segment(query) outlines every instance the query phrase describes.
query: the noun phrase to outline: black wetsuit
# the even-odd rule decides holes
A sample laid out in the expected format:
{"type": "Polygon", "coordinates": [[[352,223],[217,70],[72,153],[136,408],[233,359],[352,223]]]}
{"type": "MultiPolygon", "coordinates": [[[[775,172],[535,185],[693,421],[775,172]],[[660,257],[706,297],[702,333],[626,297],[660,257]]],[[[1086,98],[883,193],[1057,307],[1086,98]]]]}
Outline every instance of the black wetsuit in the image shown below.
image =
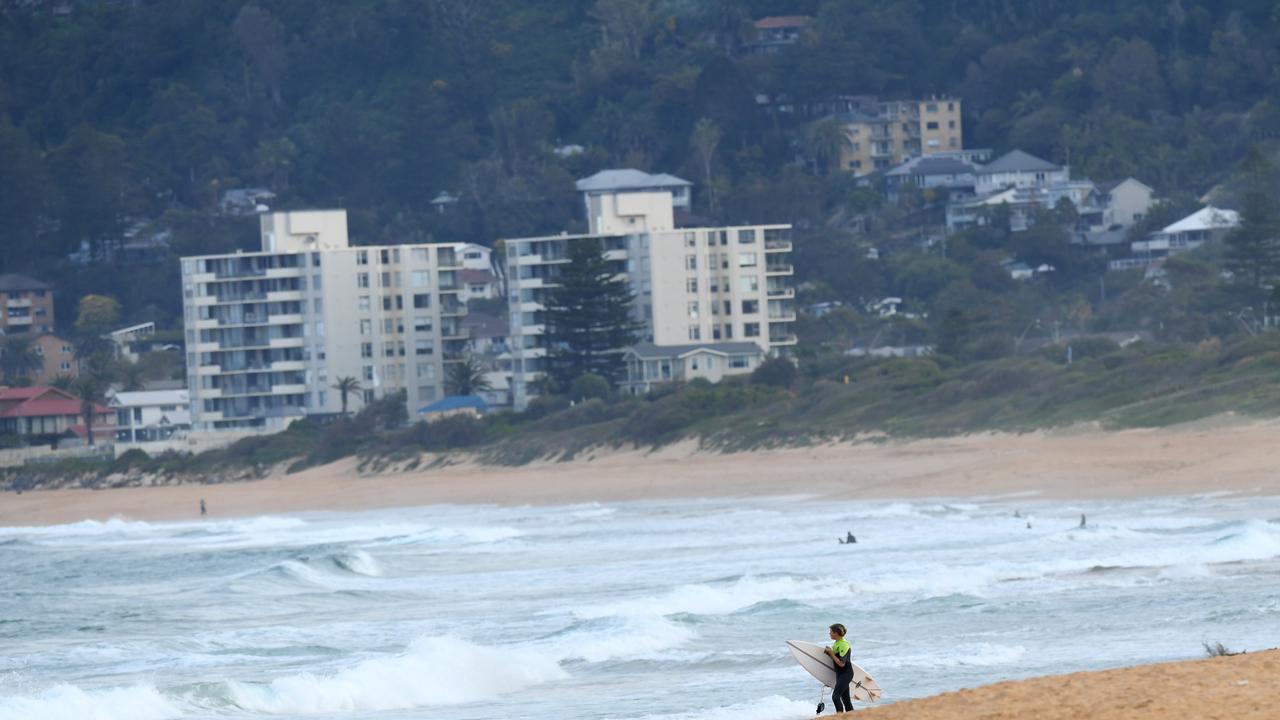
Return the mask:
{"type": "Polygon", "coordinates": [[[844,665],[842,669],[837,662],[836,671],[836,681],[832,691],[832,699],[836,713],[853,711],[850,693],[850,685],[853,679],[853,669],[850,661],[851,649],[843,655],[837,656],[844,665]]]}

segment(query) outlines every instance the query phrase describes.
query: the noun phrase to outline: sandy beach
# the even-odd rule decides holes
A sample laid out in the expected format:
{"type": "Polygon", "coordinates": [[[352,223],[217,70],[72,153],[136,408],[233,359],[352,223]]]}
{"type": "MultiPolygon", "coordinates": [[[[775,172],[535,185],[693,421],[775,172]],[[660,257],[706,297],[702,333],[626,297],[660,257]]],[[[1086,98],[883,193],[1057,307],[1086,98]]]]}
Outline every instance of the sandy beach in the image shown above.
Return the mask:
{"type": "Polygon", "coordinates": [[[426,457],[416,470],[361,473],[354,458],[291,475],[281,472],[256,482],[99,490],[66,490],[0,494],[0,526],[50,524],[117,517],[148,520],[189,518],[197,515],[201,498],[207,502],[211,516],[226,517],[297,511],[353,510],[446,503],[544,504],[657,498],[750,497],[803,494],[836,498],[988,497],[1021,493],[1044,499],[1124,498],[1223,492],[1256,495],[1279,495],[1280,422],[1248,422],[1224,418],[1174,429],[1103,432],[1091,430],[978,435],[946,439],[850,443],[727,454],[703,452],[690,442],[652,451],[597,451],[570,462],[541,462],[519,467],[495,467],[460,461],[427,469],[431,459],[426,457]]]}
{"type": "Polygon", "coordinates": [[[868,720],[1080,720],[1136,720],[1140,718],[1176,718],[1180,720],[1258,720],[1276,718],[1280,692],[1275,679],[1280,670],[1280,649],[1257,653],[1094,672],[1084,672],[996,684],[857,712],[843,716],[868,720]]]}

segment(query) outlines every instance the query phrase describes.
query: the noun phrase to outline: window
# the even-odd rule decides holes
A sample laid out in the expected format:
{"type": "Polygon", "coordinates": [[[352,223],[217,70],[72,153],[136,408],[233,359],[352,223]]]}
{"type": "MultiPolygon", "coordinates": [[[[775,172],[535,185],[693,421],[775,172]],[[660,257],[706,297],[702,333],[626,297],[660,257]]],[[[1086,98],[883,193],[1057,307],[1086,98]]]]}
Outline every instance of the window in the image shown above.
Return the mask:
{"type": "Polygon", "coordinates": [[[314,313],[319,314],[323,312],[323,302],[321,298],[316,298],[313,302],[313,309],[314,313]]]}
{"type": "Polygon", "coordinates": [[[697,259],[696,255],[691,254],[686,256],[685,267],[688,270],[697,270],[697,259]]]}
{"type": "Polygon", "coordinates": [[[759,314],[759,300],[742,300],[742,310],[743,314],[759,314]]]}
{"type": "Polygon", "coordinates": [[[754,244],[756,240],[756,229],[740,229],[738,232],[738,240],[739,244],[754,244]]]}
{"type": "Polygon", "coordinates": [[[417,309],[429,309],[431,306],[431,298],[430,294],[423,293],[413,295],[413,307],[417,309]]]}
{"type": "Polygon", "coordinates": [[[391,262],[390,250],[386,249],[382,249],[380,252],[380,262],[383,264],[387,264],[391,262]]]}
{"type": "Polygon", "coordinates": [[[723,303],[723,314],[727,316],[732,314],[732,302],[726,299],[723,303]]]}
{"type": "Polygon", "coordinates": [[[430,287],[430,271],[411,271],[411,286],[417,288],[423,288],[430,287]]]}
{"type": "Polygon", "coordinates": [[[724,339],[729,340],[733,339],[733,325],[730,323],[726,323],[724,326],[724,339]]]}
{"type": "Polygon", "coordinates": [[[358,296],[358,306],[360,311],[365,312],[369,312],[371,309],[371,301],[370,296],[358,296]]]}
{"type": "Polygon", "coordinates": [[[356,255],[356,259],[357,265],[362,265],[360,266],[368,265],[368,252],[365,250],[359,250],[356,255]]]}
{"type": "Polygon", "coordinates": [[[759,288],[759,278],[755,275],[742,275],[740,278],[741,286],[745,291],[756,292],[759,288]]]}
{"type": "Polygon", "coordinates": [[[926,123],[926,130],[939,130],[939,123],[935,121],[930,121],[926,123]]]}
{"type": "Polygon", "coordinates": [[[749,367],[749,363],[746,356],[734,356],[729,359],[729,365],[731,368],[740,369],[749,367]]]}
{"type": "Polygon", "coordinates": [[[926,106],[926,112],[938,112],[938,103],[928,103],[926,106]]]}
{"type": "Polygon", "coordinates": [[[421,356],[432,355],[434,352],[434,341],[429,339],[420,339],[415,342],[415,354],[421,356]]]}
{"type": "Polygon", "coordinates": [[[757,323],[744,323],[744,337],[760,337],[760,325],[757,323]]]}
{"type": "Polygon", "coordinates": [[[432,318],[425,316],[415,316],[414,321],[414,330],[417,332],[432,332],[432,318]]]}
{"type": "Polygon", "coordinates": [[[696,232],[685,232],[684,235],[685,246],[691,248],[696,247],[696,232]]]}
{"type": "Polygon", "coordinates": [[[691,278],[687,280],[686,285],[687,292],[695,294],[698,292],[698,282],[696,278],[691,278]]]}
{"type": "Polygon", "coordinates": [[[652,291],[651,281],[645,279],[642,283],[642,293],[645,295],[650,295],[652,291]]]}
{"type": "Polygon", "coordinates": [[[392,286],[391,272],[385,271],[380,274],[380,287],[386,288],[392,286]]]}
{"type": "Polygon", "coordinates": [[[435,367],[434,363],[417,363],[416,368],[416,374],[418,379],[435,379],[435,367]]]}
{"type": "Polygon", "coordinates": [[[418,386],[418,392],[419,402],[434,402],[437,398],[436,387],[432,386],[418,386]]]}
{"type": "MultiPolygon", "coordinates": [[[[73,346],[69,344],[65,344],[61,346],[61,352],[64,354],[70,354],[74,352],[73,346]]],[[[1141,220],[1141,215],[1135,215],[1135,219],[1141,220]]]]}
{"type": "Polygon", "coordinates": [[[413,248],[410,252],[411,260],[416,263],[429,263],[429,252],[427,248],[413,248]]]}
{"type": "Polygon", "coordinates": [[[949,138],[949,146],[954,148],[958,147],[958,143],[957,138],[953,137],[949,138]]]}
{"type": "Polygon", "coordinates": [[[373,381],[375,375],[374,366],[370,365],[364,365],[362,368],[362,376],[365,381],[373,381]]]}
{"type": "Polygon", "coordinates": [[[395,320],[391,318],[386,318],[383,322],[383,330],[384,334],[393,334],[395,331],[395,320]]]}
{"type": "Polygon", "coordinates": [[[371,320],[365,319],[360,320],[360,335],[365,336],[372,334],[372,324],[371,320]]]}
{"type": "Polygon", "coordinates": [[[739,254],[739,267],[757,267],[757,254],[753,252],[743,252],[739,254]]]}
{"type": "Polygon", "coordinates": [[[363,272],[357,274],[357,286],[360,288],[370,288],[369,278],[369,274],[363,272]]]}
{"type": "Polygon", "coordinates": [[[369,342],[361,343],[361,358],[373,358],[373,344],[369,342]]]}
{"type": "Polygon", "coordinates": [[[689,302],[687,309],[689,317],[695,319],[699,317],[699,305],[696,301],[694,302],[689,302]]]}
{"type": "Polygon", "coordinates": [[[948,120],[948,125],[949,129],[954,129],[956,126],[956,121],[954,120],[950,120],[949,122],[948,120]]]}
{"type": "Polygon", "coordinates": [[[700,326],[696,325],[691,325],[688,329],[688,336],[690,340],[700,340],[701,338],[700,326]]]}
{"type": "Polygon", "coordinates": [[[392,296],[382,296],[382,307],[384,311],[389,311],[393,308],[393,303],[392,296]]]}
{"type": "Polygon", "coordinates": [[[395,341],[384,341],[383,346],[383,353],[384,357],[395,357],[395,341]]]}
{"type": "Polygon", "coordinates": [[[725,230],[721,230],[719,233],[719,245],[724,246],[728,244],[728,232],[725,230]]]}
{"type": "Polygon", "coordinates": [[[313,277],[313,289],[319,292],[322,288],[322,282],[321,275],[315,274],[313,277]]]}

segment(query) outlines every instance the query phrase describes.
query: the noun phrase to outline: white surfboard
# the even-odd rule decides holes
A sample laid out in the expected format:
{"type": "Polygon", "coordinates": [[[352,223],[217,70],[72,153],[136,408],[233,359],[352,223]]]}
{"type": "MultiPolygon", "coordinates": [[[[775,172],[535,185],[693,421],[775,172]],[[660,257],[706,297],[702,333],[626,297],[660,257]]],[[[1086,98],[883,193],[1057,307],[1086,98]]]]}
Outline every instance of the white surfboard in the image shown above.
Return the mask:
{"type": "MultiPolygon", "coordinates": [[[[834,661],[826,655],[822,646],[803,641],[787,640],[787,645],[795,660],[808,672],[827,687],[834,687],[836,680],[836,671],[834,661]]],[[[851,698],[865,702],[877,702],[882,696],[882,690],[876,681],[861,667],[849,660],[853,670],[853,679],[850,685],[851,698]]]]}

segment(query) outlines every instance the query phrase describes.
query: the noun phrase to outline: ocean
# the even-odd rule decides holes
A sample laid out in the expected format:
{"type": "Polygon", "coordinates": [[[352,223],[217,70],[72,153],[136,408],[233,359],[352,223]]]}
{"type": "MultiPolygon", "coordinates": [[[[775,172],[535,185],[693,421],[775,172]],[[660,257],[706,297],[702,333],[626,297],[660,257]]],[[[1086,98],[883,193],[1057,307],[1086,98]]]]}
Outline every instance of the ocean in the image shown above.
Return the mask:
{"type": "Polygon", "coordinates": [[[171,718],[548,719],[777,720],[812,717],[821,688],[790,659],[785,639],[825,642],[829,623],[846,624],[856,660],[881,682],[887,703],[1010,679],[1205,656],[1203,642],[1251,651],[1280,645],[1280,500],[1208,495],[1132,501],[1048,502],[1029,495],[962,501],[871,502],[790,497],[744,500],[653,501],[542,507],[436,506],[356,513],[320,513],[159,523],[118,520],[0,530],[0,720],[166,720],[171,718]],[[836,542],[851,530],[858,544],[836,542]]]}

